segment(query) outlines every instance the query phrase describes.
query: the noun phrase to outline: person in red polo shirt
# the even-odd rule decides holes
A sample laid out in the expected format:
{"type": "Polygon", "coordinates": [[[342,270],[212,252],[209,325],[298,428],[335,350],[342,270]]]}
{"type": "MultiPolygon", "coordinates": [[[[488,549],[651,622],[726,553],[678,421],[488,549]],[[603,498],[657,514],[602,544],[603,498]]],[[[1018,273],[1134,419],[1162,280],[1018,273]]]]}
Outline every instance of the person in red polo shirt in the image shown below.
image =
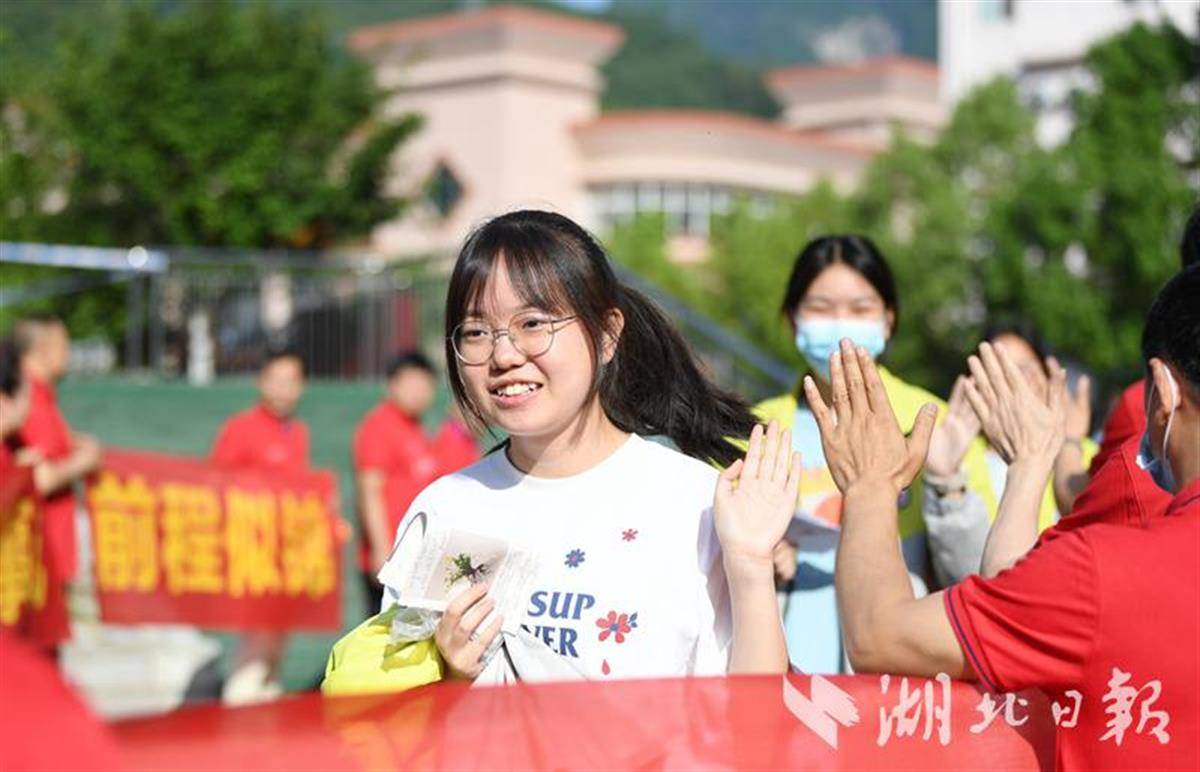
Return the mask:
{"type": "MultiPolygon", "coordinates": [[[[98,468],[101,458],[101,446],[93,437],[72,431],[58,408],[55,386],[66,373],[69,359],[69,337],[65,325],[56,317],[48,315],[32,315],[19,320],[13,332],[21,377],[29,387],[29,407],[27,416],[16,434],[15,445],[21,447],[37,461],[33,478],[42,497],[42,536],[44,540],[47,575],[53,594],[63,593],[76,572],[77,557],[74,484],[98,468]]],[[[62,618],[35,636],[44,645],[53,646],[70,635],[63,611],[62,618]]]]}
{"type": "MultiPolygon", "coordinates": [[[[1141,436],[1145,429],[1145,379],[1140,379],[1124,390],[1113,406],[1103,428],[1100,447],[1088,469],[1089,483],[1077,499],[1070,513],[1068,527],[1078,527],[1094,521],[1104,513],[1124,513],[1122,520],[1144,522],[1145,518],[1164,513],[1171,497],[1153,484],[1145,474],[1140,474],[1134,461],[1141,436]],[[1109,459],[1120,455],[1121,461],[1110,464],[1109,459]]],[[[1186,224],[1179,248],[1182,269],[1200,263],[1200,205],[1193,210],[1186,224]]]]}
{"type": "Polygon", "coordinates": [[[437,380],[433,364],[420,352],[408,351],[397,354],[388,364],[384,398],[366,415],[356,431],[353,444],[361,525],[360,563],[371,613],[381,605],[382,587],[375,576],[389,555],[401,519],[417,493],[444,473],[433,445],[422,427],[421,419],[433,404],[437,380]]]}
{"type": "MultiPolygon", "coordinates": [[[[268,352],[261,366],[257,380],[259,400],[256,405],[229,418],[220,429],[211,451],[212,463],[226,468],[271,473],[302,473],[310,470],[308,427],[294,415],[305,386],[304,363],[299,354],[291,349],[276,349],[268,352]]],[[[246,636],[236,656],[234,669],[225,683],[223,698],[228,704],[244,704],[272,699],[283,693],[278,671],[286,648],[286,635],[274,632],[256,632],[246,636]]]]}
{"type": "MultiPolygon", "coordinates": [[[[814,387],[809,390],[832,473],[845,496],[842,532],[835,578],[848,655],[856,671],[973,679],[994,692],[1041,688],[1060,706],[1056,750],[1058,768],[1200,769],[1200,497],[1200,303],[1200,266],[1191,266],[1166,284],[1148,315],[1142,346],[1147,372],[1147,422],[1137,461],[1173,498],[1164,515],[1150,520],[1144,528],[1101,522],[1042,541],[1012,567],[989,579],[972,576],[948,590],[916,600],[899,555],[895,522],[897,494],[921,469],[936,412],[928,407],[909,439],[900,434],[869,356],[845,343],[833,366],[834,408],[827,407],[814,387]]],[[[1016,400],[1016,370],[1008,366],[983,389],[1013,452],[1009,475],[1048,478],[1063,432],[1039,402],[1016,400]]]]}
{"type": "Polygon", "coordinates": [[[257,382],[259,400],[257,404],[229,418],[222,426],[212,448],[211,458],[214,463],[227,467],[263,471],[305,472],[309,470],[309,436],[306,424],[293,415],[304,390],[304,369],[301,357],[290,349],[269,352],[261,367],[257,382]]]}
{"type": "Polygon", "coordinates": [[[476,440],[463,419],[457,403],[452,401],[447,415],[433,441],[434,452],[439,464],[440,475],[450,474],[468,466],[481,458],[480,450],[476,440]]]}

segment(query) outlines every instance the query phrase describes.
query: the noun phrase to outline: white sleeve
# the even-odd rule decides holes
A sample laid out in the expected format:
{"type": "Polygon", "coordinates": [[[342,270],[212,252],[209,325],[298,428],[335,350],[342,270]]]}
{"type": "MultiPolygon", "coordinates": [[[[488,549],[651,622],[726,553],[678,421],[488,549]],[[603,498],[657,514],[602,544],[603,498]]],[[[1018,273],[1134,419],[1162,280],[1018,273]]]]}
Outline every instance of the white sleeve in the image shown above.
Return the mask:
{"type": "Polygon", "coordinates": [[[697,637],[689,674],[699,676],[727,674],[732,632],[732,619],[728,586],[724,571],[720,547],[713,523],[712,508],[706,508],[700,518],[697,539],[696,591],[697,637]]]}
{"type": "Polygon", "coordinates": [[[377,574],[377,578],[383,586],[380,613],[385,612],[399,600],[399,585],[397,577],[402,575],[401,567],[407,559],[410,565],[416,557],[416,552],[420,547],[421,538],[404,539],[405,547],[401,549],[401,536],[412,526],[424,527],[427,523],[428,518],[435,514],[432,499],[437,497],[429,495],[430,485],[414,499],[401,522],[393,539],[393,547],[388,559],[377,574]]]}

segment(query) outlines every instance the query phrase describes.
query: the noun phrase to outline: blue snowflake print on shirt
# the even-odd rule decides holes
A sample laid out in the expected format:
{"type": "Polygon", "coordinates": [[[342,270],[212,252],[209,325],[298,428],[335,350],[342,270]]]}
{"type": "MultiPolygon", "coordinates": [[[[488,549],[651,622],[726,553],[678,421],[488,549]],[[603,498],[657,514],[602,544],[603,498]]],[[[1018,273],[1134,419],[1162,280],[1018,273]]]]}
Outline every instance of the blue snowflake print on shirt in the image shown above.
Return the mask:
{"type": "Polygon", "coordinates": [[[574,568],[578,567],[585,559],[585,553],[583,550],[576,548],[566,554],[566,557],[564,563],[567,567],[574,568]]]}

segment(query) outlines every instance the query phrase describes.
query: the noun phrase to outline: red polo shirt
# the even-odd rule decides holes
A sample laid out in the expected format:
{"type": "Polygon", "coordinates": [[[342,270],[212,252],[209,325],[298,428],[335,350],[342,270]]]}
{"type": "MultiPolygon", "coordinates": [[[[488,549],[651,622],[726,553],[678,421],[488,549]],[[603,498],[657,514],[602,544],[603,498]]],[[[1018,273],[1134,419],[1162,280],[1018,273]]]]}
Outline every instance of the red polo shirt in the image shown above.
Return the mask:
{"type": "Polygon", "coordinates": [[[26,539],[25,527],[31,528],[30,541],[23,544],[31,551],[22,556],[46,566],[45,581],[35,569],[31,575],[20,571],[4,570],[0,579],[3,593],[12,593],[22,598],[10,612],[15,612],[0,619],[0,637],[8,631],[43,649],[52,649],[70,637],[70,622],[64,591],[64,583],[52,573],[54,558],[44,537],[44,508],[39,505],[31,522],[21,523],[14,520],[20,512],[17,501],[28,496],[36,497],[31,468],[19,466],[7,442],[0,441],[0,543],[3,547],[4,561],[19,559],[8,551],[13,548],[8,539],[26,539]],[[44,584],[44,592],[38,592],[36,588],[44,584]]]}
{"type": "Polygon", "coordinates": [[[1200,483],[1198,479],[1174,497],[1167,512],[1141,528],[1099,523],[1039,544],[1014,566],[988,581],[974,575],[946,591],[943,601],[956,636],[982,683],[996,692],[1042,687],[1065,708],[1074,704],[1071,689],[1082,695],[1077,725],[1068,728],[1069,712],[1058,727],[1057,767],[1071,769],[1200,769],[1200,564],[1200,483]],[[1130,723],[1120,723],[1123,696],[1128,699],[1130,723]]]}
{"type": "Polygon", "coordinates": [[[213,462],[219,465],[268,472],[272,471],[303,472],[309,470],[309,438],[307,428],[303,421],[295,418],[282,419],[269,412],[261,404],[229,417],[222,427],[213,445],[211,457],[213,462]]]}
{"type": "MultiPolygon", "coordinates": [[[[54,386],[29,376],[30,390],[30,405],[28,417],[18,433],[19,446],[38,449],[46,460],[60,460],[72,452],[71,432],[58,407],[54,386]]],[[[43,500],[44,533],[50,561],[49,569],[60,582],[74,577],[77,563],[74,520],[75,502],[73,487],[68,486],[43,500]]]]}
{"type": "Polygon", "coordinates": [[[453,418],[448,418],[442,425],[433,442],[434,452],[437,458],[441,475],[449,474],[459,470],[479,460],[480,454],[476,440],[461,422],[453,418]]]}
{"type": "MultiPolygon", "coordinates": [[[[385,399],[367,414],[358,428],[353,443],[354,464],[358,472],[373,470],[382,472],[385,476],[384,499],[388,520],[388,533],[394,534],[409,506],[418,493],[442,474],[441,468],[432,442],[427,438],[420,423],[400,410],[392,401],[385,399]]],[[[370,570],[370,553],[369,535],[364,527],[359,559],[364,570],[370,570]]]]}
{"type": "Polygon", "coordinates": [[[1145,414],[1144,410],[1145,384],[1144,380],[1139,380],[1126,389],[1115,404],[1104,425],[1100,447],[1090,464],[1089,473],[1095,475],[1111,455],[1132,438],[1135,442],[1135,447],[1145,429],[1145,414]]]}
{"type": "Polygon", "coordinates": [[[1043,534],[1043,538],[1053,538],[1065,531],[1100,522],[1144,527],[1152,519],[1164,514],[1172,499],[1171,494],[1158,487],[1148,473],[1137,465],[1136,460],[1141,436],[1136,436],[1114,449],[1107,462],[1094,471],[1087,485],[1077,498],[1071,512],[1043,534]]]}

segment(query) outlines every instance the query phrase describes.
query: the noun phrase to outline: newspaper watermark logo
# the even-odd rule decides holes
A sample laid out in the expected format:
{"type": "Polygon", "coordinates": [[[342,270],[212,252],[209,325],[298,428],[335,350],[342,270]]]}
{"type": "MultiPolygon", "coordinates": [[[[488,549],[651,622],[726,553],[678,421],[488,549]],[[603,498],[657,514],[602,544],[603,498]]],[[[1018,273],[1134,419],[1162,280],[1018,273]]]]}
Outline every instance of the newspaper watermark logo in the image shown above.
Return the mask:
{"type": "Polygon", "coordinates": [[[860,718],[854,699],[848,694],[820,675],[812,675],[810,683],[811,697],[806,697],[786,674],[783,680],[783,702],[792,714],[833,749],[838,749],[838,725],[850,727],[859,723],[860,718]]]}

